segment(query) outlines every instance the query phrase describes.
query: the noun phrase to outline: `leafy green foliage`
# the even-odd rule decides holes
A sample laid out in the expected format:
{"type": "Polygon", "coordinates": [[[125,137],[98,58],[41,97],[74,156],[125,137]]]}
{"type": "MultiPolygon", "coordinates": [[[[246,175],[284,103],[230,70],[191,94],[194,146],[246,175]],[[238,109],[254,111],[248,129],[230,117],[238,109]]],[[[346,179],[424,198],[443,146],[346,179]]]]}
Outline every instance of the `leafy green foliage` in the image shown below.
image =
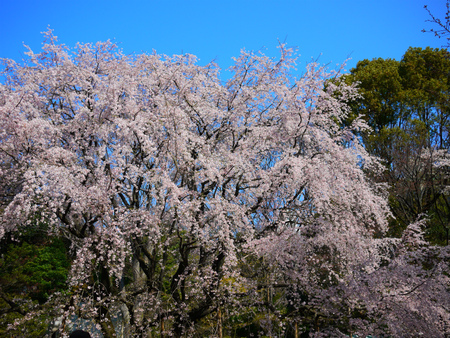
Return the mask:
{"type": "Polygon", "coordinates": [[[372,133],[364,132],[360,134],[367,150],[372,154],[382,158],[387,170],[380,179],[390,185],[390,205],[396,220],[391,220],[390,234],[399,236],[409,223],[413,222],[421,215],[425,214],[429,217],[427,236],[432,243],[445,244],[448,240],[448,225],[450,221],[449,195],[444,195],[445,173],[433,167],[433,156],[438,149],[448,149],[450,145],[450,103],[449,99],[450,87],[450,54],[446,49],[418,48],[410,47],[400,61],[389,59],[362,60],[344,79],[347,83],[357,82],[362,96],[351,103],[352,113],[349,118],[363,117],[373,129],[372,133]]]}
{"type": "Polygon", "coordinates": [[[401,116],[401,105],[400,98],[402,89],[401,78],[398,71],[398,61],[391,59],[383,59],[379,58],[371,61],[365,60],[358,62],[357,67],[351,70],[351,75],[346,77],[348,83],[357,82],[362,96],[361,100],[353,102],[353,110],[359,116],[363,116],[375,131],[379,131],[386,126],[395,126],[401,116]]]}
{"type": "Polygon", "coordinates": [[[37,226],[29,229],[16,239],[9,238],[2,241],[0,264],[0,288],[1,292],[0,303],[0,336],[5,336],[21,334],[32,337],[41,337],[46,331],[48,326],[49,314],[44,311],[30,321],[26,321],[13,330],[7,330],[8,325],[22,319],[32,311],[39,311],[41,305],[47,301],[52,293],[66,289],[66,284],[70,263],[67,249],[65,244],[61,239],[48,237],[45,233],[45,225],[39,223],[37,226]]]}
{"type": "Polygon", "coordinates": [[[69,264],[65,250],[64,243],[60,240],[54,239],[46,245],[41,246],[25,242],[20,244],[11,244],[7,253],[4,258],[0,260],[1,271],[0,276],[0,280],[5,292],[17,293],[42,303],[46,301],[51,293],[64,288],[66,282],[69,264]]]}

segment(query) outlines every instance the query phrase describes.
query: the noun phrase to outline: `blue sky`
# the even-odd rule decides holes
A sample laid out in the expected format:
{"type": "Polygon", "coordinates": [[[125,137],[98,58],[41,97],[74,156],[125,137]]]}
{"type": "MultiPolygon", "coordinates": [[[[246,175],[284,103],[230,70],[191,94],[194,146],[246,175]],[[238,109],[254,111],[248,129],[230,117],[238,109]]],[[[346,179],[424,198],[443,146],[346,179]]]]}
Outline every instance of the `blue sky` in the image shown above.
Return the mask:
{"type": "Polygon", "coordinates": [[[266,55],[276,56],[278,41],[286,42],[289,46],[296,47],[301,55],[298,66],[299,72],[312,57],[333,68],[350,56],[352,60],[348,64],[348,69],[355,66],[357,61],[376,57],[400,59],[408,47],[440,47],[446,42],[435,38],[433,34],[420,32],[424,28],[431,28],[432,24],[425,22],[429,17],[423,7],[426,3],[432,12],[444,16],[445,0],[254,0],[203,1],[109,0],[72,1],[65,0],[0,0],[2,15],[0,22],[0,57],[20,60],[25,50],[22,44],[27,44],[36,52],[40,49],[42,38],[41,32],[50,26],[61,42],[72,47],[78,42],[93,42],[110,39],[115,41],[127,53],[155,52],[163,54],[191,53],[199,57],[201,65],[214,59],[222,69],[232,65],[231,56],[238,56],[241,49],[254,50],[263,50],[266,55]]]}

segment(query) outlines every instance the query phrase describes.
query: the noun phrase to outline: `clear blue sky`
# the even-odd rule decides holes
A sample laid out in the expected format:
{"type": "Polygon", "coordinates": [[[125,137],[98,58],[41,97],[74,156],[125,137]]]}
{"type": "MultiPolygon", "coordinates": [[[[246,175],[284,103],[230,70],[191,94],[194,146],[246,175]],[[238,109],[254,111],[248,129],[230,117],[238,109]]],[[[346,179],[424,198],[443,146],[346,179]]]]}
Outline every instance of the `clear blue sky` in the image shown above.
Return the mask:
{"type": "Polygon", "coordinates": [[[22,43],[28,44],[36,52],[40,49],[43,31],[50,25],[61,42],[72,47],[78,42],[93,42],[110,39],[118,43],[125,53],[155,52],[165,54],[192,53],[200,58],[200,64],[205,64],[214,59],[223,68],[231,66],[231,56],[237,56],[242,48],[249,50],[264,50],[267,55],[276,56],[278,40],[284,41],[290,46],[297,47],[301,56],[298,67],[300,71],[307,62],[320,56],[319,63],[329,63],[332,68],[338,63],[342,63],[349,55],[352,59],[347,68],[355,66],[357,61],[376,57],[400,59],[408,47],[440,47],[446,42],[436,38],[430,33],[421,33],[422,28],[431,28],[432,24],[425,22],[429,17],[423,7],[426,3],[432,12],[443,17],[446,0],[259,0],[198,1],[194,0],[120,0],[72,0],[0,0],[2,16],[0,23],[0,57],[21,60],[24,50],[22,43]]]}

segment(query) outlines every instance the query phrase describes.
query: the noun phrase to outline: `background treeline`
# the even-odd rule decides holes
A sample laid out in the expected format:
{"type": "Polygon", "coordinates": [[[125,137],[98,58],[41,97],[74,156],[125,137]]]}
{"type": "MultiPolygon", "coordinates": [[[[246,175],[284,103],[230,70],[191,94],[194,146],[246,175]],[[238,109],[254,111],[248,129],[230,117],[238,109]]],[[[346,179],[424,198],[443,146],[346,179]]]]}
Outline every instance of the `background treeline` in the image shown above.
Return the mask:
{"type": "Polygon", "coordinates": [[[353,116],[363,116],[373,130],[360,135],[368,151],[382,159],[387,169],[381,180],[389,185],[389,201],[395,219],[392,219],[390,233],[395,236],[400,236],[404,228],[424,213],[428,216],[426,236],[430,242],[442,245],[448,245],[450,224],[450,206],[446,186],[448,186],[448,173],[436,170],[434,165],[439,159],[439,150],[448,150],[450,143],[450,54],[446,49],[418,48],[410,47],[400,61],[388,59],[361,60],[345,79],[350,83],[357,82],[362,97],[351,103],[353,116]]]}

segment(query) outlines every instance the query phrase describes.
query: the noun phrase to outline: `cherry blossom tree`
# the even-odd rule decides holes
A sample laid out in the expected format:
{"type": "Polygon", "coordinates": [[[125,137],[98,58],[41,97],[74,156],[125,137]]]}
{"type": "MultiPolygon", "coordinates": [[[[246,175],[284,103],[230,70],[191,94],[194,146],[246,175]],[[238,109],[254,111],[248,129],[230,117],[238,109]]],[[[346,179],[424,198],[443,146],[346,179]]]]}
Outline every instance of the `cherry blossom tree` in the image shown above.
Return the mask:
{"type": "MultiPolygon", "coordinates": [[[[372,182],[369,176],[378,174],[382,168],[377,159],[367,153],[353,132],[368,127],[358,118],[345,128],[342,122],[349,112],[346,102],[358,95],[355,86],[332,80],[341,75],[312,62],[298,79],[293,74],[296,59],[294,52],[281,44],[279,60],[243,50],[231,68],[232,76],[226,83],[220,80],[220,70],[214,63],[199,67],[193,55],[168,56],[155,54],[125,55],[112,43],[80,44],[72,50],[58,43],[52,32],[48,30],[42,52],[36,54],[28,48],[26,63],[21,64],[5,59],[4,83],[0,85],[0,138],[1,174],[15,190],[13,196],[6,200],[1,216],[0,237],[32,227],[36,214],[47,222],[50,234],[70,241],[73,260],[66,293],[55,295],[50,301],[59,305],[53,314],[63,316],[63,323],[73,314],[94,321],[105,337],[116,336],[115,322],[122,321],[125,336],[141,336],[153,331],[178,336],[193,335],[202,321],[213,318],[219,323],[245,305],[260,309],[267,314],[261,327],[270,333],[276,320],[283,325],[289,317],[304,325],[329,318],[337,299],[327,307],[319,301],[351,289],[356,270],[373,266],[381,256],[375,249],[386,230],[389,213],[384,185],[372,182]],[[276,292],[283,293],[277,300],[272,295],[276,292]]],[[[352,294],[363,302],[360,282],[352,294]]],[[[220,325],[208,334],[222,335],[220,325]]]]}

